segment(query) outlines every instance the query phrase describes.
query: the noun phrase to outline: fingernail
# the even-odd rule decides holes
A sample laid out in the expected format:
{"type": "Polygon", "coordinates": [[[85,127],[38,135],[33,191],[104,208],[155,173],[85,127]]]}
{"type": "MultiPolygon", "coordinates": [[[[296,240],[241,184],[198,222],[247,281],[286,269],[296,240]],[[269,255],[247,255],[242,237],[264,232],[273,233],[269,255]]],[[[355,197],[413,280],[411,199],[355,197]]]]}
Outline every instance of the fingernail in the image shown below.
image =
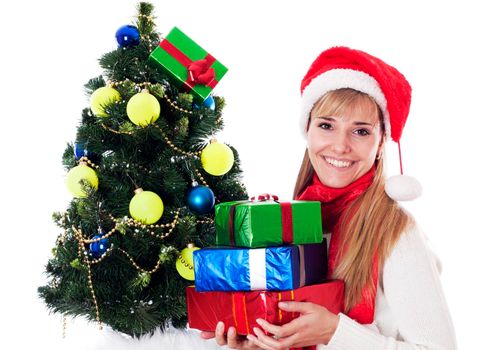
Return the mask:
{"type": "Polygon", "coordinates": [[[254,341],[256,339],[253,335],[249,334],[248,336],[247,334],[247,340],[252,341],[254,341]]]}
{"type": "Polygon", "coordinates": [[[253,330],[256,335],[260,334],[257,332],[260,332],[259,328],[255,327],[254,326],[253,330]]]}
{"type": "Polygon", "coordinates": [[[256,319],[256,321],[260,326],[262,321],[261,319],[256,319]]]}
{"type": "Polygon", "coordinates": [[[278,305],[280,308],[287,308],[288,304],[284,302],[279,302],[278,305]]]}
{"type": "Polygon", "coordinates": [[[222,321],[219,321],[216,326],[216,330],[221,331],[223,329],[224,325],[222,321]]]}

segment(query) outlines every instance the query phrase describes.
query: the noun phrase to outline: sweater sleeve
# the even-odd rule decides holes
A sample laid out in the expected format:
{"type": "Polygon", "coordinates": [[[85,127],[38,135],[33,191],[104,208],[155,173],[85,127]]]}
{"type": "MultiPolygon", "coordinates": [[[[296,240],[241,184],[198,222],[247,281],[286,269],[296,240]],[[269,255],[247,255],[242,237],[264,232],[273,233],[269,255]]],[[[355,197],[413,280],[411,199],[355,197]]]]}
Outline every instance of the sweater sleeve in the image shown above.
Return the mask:
{"type": "Polygon", "coordinates": [[[416,227],[403,234],[384,264],[382,275],[382,288],[393,316],[398,325],[399,339],[382,335],[374,325],[362,325],[341,313],[340,320],[336,331],[328,345],[318,345],[316,349],[340,350],[453,350],[457,348],[454,329],[439,277],[438,262],[429,249],[423,235],[416,227]]]}

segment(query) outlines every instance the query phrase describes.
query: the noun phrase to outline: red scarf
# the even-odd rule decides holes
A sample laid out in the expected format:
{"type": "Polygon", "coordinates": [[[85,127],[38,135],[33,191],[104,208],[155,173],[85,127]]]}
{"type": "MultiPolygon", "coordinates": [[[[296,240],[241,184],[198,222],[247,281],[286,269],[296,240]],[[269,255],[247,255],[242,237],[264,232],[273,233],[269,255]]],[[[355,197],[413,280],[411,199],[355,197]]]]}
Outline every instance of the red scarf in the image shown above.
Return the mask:
{"type": "MultiPolygon", "coordinates": [[[[337,254],[342,247],[340,245],[340,221],[341,215],[355,199],[365,192],[372,183],[374,178],[375,168],[373,167],[370,171],[352,183],[343,188],[333,188],[323,185],[315,173],[312,182],[296,199],[301,200],[309,200],[320,201],[322,205],[322,214],[323,232],[332,232],[328,253],[328,276],[332,277],[336,264],[337,254]]],[[[373,323],[374,313],[376,292],[371,292],[370,287],[364,287],[360,300],[349,311],[346,315],[362,324],[373,323]]],[[[375,254],[373,261],[372,274],[372,280],[376,291],[378,278],[378,261],[375,254]]]]}

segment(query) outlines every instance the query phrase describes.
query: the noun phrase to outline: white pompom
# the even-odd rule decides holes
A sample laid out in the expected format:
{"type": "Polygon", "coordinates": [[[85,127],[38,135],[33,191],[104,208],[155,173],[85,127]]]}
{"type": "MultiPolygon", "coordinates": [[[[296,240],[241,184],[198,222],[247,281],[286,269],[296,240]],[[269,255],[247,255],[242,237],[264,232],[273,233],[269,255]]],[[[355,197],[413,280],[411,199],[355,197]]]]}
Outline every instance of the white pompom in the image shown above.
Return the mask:
{"type": "Polygon", "coordinates": [[[389,177],[386,181],[385,186],[385,191],[389,197],[397,201],[410,201],[415,199],[419,197],[422,193],[422,187],[418,180],[410,176],[404,175],[397,175],[389,177]]]}

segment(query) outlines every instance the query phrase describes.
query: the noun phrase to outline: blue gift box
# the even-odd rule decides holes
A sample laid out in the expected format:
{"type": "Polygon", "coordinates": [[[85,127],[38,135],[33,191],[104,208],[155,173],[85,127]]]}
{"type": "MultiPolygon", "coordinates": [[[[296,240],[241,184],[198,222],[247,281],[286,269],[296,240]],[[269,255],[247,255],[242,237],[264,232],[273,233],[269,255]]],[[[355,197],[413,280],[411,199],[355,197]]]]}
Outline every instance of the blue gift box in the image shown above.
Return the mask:
{"type": "Polygon", "coordinates": [[[320,283],[325,279],[327,270],[327,261],[326,240],[321,243],[251,249],[247,248],[208,248],[197,250],[193,252],[196,291],[200,292],[207,291],[244,291],[261,290],[278,291],[295,289],[307,285],[320,283]]]}

